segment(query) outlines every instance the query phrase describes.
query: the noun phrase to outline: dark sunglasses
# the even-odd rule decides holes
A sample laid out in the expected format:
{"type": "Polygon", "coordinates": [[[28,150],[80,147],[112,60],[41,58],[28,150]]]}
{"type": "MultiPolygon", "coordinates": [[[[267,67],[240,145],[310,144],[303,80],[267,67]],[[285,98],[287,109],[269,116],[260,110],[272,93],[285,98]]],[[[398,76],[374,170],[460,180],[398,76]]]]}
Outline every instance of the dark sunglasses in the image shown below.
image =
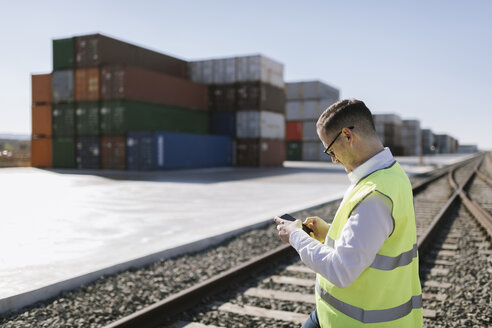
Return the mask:
{"type": "MultiPolygon", "coordinates": [[[[335,137],[332,142],[328,145],[324,151],[324,153],[330,156],[331,157],[335,157],[335,153],[334,152],[329,150],[335,142],[341,133],[342,133],[343,129],[342,129],[335,137]]],[[[347,128],[351,130],[355,127],[353,126],[351,126],[347,128]]]]}

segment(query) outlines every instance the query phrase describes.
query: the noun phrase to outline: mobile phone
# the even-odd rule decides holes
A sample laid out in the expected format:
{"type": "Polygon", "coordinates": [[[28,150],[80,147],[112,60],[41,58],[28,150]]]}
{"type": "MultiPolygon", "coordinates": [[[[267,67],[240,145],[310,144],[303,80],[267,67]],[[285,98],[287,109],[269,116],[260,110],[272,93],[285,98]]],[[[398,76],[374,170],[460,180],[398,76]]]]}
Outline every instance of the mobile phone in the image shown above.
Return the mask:
{"type": "MultiPolygon", "coordinates": [[[[295,221],[296,219],[290,215],[289,214],[285,214],[279,217],[281,218],[290,221],[295,221]]],[[[309,236],[312,231],[313,233],[313,230],[304,224],[302,224],[302,228],[309,236]]]]}

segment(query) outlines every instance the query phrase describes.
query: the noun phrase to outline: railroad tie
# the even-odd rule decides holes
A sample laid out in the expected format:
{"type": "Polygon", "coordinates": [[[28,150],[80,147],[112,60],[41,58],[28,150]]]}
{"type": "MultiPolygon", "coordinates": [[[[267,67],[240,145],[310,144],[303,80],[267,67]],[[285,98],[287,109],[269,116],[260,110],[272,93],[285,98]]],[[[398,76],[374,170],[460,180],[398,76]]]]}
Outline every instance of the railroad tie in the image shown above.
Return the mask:
{"type": "Polygon", "coordinates": [[[207,325],[199,323],[191,322],[179,321],[170,326],[170,328],[223,328],[221,327],[220,327],[212,325],[207,325]]]}
{"type": "Polygon", "coordinates": [[[274,275],[262,281],[265,283],[269,283],[271,281],[275,283],[282,284],[286,284],[302,286],[309,287],[314,287],[315,283],[315,279],[302,279],[293,277],[283,276],[274,275]]]}
{"type": "Polygon", "coordinates": [[[219,312],[220,311],[233,313],[241,315],[246,315],[251,316],[268,318],[272,319],[285,321],[292,322],[299,324],[303,323],[308,319],[309,315],[305,314],[283,311],[267,309],[253,306],[232,304],[233,303],[224,303],[218,307],[219,312]]]}
{"type": "Polygon", "coordinates": [[[251,288],[246,290],[244,294],[248,296],[252,296],[261,298],[265,298],[278,300],[285,301],[298,302],[311,303],[315,304],[315,294],[305,294],[294,292],[289,292],[257,288],[251,288]]]}

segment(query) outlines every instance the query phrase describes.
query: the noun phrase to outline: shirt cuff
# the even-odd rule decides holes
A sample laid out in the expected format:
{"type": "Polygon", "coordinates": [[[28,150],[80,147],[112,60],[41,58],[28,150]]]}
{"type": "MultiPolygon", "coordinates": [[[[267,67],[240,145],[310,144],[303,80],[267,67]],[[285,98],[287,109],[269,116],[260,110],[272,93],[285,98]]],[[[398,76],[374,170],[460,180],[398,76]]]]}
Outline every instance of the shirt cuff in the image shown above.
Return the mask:
{"type": "Polygon", "coordinates": [[[309,237],[301,228],[297,228],[290,234],[289,238],[289,242],[293,248],[294,247],[297,250],[299,247],[300,242],[304,239],[304,236],[309,237]]]}

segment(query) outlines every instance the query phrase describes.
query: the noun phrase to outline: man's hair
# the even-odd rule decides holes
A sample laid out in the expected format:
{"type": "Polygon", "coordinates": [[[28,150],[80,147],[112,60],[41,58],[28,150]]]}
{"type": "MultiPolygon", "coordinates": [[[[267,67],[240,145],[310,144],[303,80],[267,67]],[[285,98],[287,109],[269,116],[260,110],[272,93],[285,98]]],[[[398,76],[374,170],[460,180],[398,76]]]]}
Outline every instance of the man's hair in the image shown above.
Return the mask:
{"type": "Polygon", "coordinates": [[[317,122],[317,131],[324,131],[325,135],[332,131],[339,131],[343,129],[352,126],[361,134],[367,136],[374,136],[376,132],[372,115],[370,111],[362,101],[354,99],[344,99],[346,100],[341,100],[333,104],[324,111],[320,116],[317,122]]]}

